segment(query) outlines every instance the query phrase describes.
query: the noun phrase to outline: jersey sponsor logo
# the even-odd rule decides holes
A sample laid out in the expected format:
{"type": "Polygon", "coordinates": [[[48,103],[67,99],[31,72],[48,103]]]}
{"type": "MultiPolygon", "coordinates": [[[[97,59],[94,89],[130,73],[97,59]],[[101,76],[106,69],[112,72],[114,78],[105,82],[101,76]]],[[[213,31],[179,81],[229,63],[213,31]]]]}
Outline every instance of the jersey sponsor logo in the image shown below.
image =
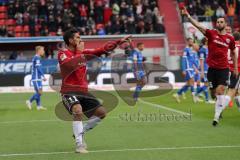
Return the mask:
{"type": "Polygon", "coordinates": [[[226,41],[229,45],[230,42],[230,39],[227,38],[226,41]]]}
{"type": "Polygon", "coordinates": [[[212,41],[218,44],[222,45],[226,47],[228,47],[228,44],[225,43],[215,39],[216,40],[212,41]]]}

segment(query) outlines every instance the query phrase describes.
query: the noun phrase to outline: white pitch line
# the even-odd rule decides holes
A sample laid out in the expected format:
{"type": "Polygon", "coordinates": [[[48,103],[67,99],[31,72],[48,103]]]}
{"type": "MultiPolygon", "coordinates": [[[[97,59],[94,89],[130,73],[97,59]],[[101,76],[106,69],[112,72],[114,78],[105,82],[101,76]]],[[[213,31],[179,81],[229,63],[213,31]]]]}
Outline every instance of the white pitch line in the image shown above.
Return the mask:
{"type": "MultiPolygon", "coordinates": [[[[10,124],[25,123],[36,123],[37,121],[37,123],[52,122],[68,122],[70,121],[65,121],[57,119],[47,119],[45,120],[32,120],[18,121],[3,121],[1,122],[0,120],[0,124],[10,124]]],[[[119,117],[115,116],[111,116],[113,117],[106,117],[106,119],[119,119],[119,117]]]]}
{"type": "Polygon", "coordinates": [[[44,122],[55,122],[59,121],[60,123],[60,120],[54,119],[53,120],[49,119],[47,120],[33,120],[19,121],[4,121],[0,122],[0,124],[7,124],[22,123],[29,123],[44,122]]]}
{"type": "MultiPolygon", "coordinates": [[[[89,153],[96,153],[113,152],[122,152],[139,151],[153,151],[170,150],[192,150],[205,149],[209,149],[224,148],[222,149],[231,148],[240,148],[240,146],[238,145],[233,145],[229,146],[198,146],[180,147],[167,147],[149,148],[138,148],[122,149],[104,150],[97,150],[89,151],[89,153]]],[[[66,154],[72,154],[75,152],[71,151],[67,151],[65,152],[48,152],[30,153],[16,153],[0,154],[0,157],[8,157],[25,156],[30,156],[45,155],[49,155],[66,154]]]]}
{"type": "Polygon", "coordinates": [[[192,114],[182,111],[171,108],[161,105],[148,102],[141,100],[139,101],[141,102],[154,107],[159,108],[173,112],[186,115],[190,115],[192,114]]]}

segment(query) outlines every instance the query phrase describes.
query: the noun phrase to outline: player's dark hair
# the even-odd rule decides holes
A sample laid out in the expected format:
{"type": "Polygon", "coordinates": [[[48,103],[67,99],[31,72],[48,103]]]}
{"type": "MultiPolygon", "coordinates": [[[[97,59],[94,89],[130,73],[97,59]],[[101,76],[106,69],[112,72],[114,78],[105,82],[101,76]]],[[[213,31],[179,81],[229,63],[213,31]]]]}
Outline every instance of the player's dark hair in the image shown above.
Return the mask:
{"type": "Polygon", "coordinates": [[[217,23],[217,20],[221,18],[224,19],[225,22],[227,22],[226,18],[221,16],[219,17],[217,17],[216,21],[217,23]]]}
{"type": "Polygon", "coordinates": [[[194,39],[190,37],[189,38],[188,36],[187,41],[192,40],[194,39]]]}
{"type": "Polygon", "coordinates": [[[235,40],[235,41],[239,41],[240,39],[240,33],[236,31],[233,33],[233,36],[235,40]]]}
{"type": "Polygon", "coordinates": [[[64,41],[68,46],[69,44],[69,39],[73,38],[75,33],[78,33],[78,30],[76,28],[72,28],[68,30],[64,33],[63,37],[64,41]]]}
{"type": "Polygon", "coordinates": [[[141,46],[142,45],[144,44],[142,42],[138,42],[140,43],[137,43],[137,47],[141,46]]]}

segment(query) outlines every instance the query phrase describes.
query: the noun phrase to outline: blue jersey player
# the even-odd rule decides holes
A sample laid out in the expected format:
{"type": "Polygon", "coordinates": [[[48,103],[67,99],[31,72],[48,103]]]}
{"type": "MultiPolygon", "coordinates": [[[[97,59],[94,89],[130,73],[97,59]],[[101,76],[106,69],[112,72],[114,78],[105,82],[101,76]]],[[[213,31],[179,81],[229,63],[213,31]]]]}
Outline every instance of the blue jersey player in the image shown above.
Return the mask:
{"type": "Polygon", "coordinates": [[[194,103],[196,100],[194,88],[194,78],[195,72],[197,69],[197,65],[195,61],[195,54],[192,47],[193,47],[193,40],[192,38],[188,38],[187,41],[188,45],[187,46],[184,50],[184,52],[182,58],[182,64],[181,66],[183,75],[185,79],[186,83],[181,89],[179,89],[177,93],[173,95],[173,96],[179,104],[180,100],[180,96],[188,90],[189,87],[192,93],[194,103]]]}
{"type": "Polygon", "coordinates": [[[137,45],[137,49],[132,50],[131,54],[130,55],[130,59],[132,60],[133,64],[133,72],[136,79],[136,83],[137,83],[134,94],[133,95],[134,100],[137,101],[139,96],[140,92],[145,84],[146,84],[146,80],[144,68],[143,63],[144,58],[142,54],[142,52],[144,49],[144,44],[142,43],[138,43],[137,45]]]}
{"type": "Polygon", "coordinates": [[[41,60],[41,56],[43,56],[45,52],[44,51],[44,47],[42,46],[36,46],[35,51],[36,49],[36,54],[32,59],[32,78],[31,80],[34,87],[35,92],[33,96],[28,100],[26,102],[27,106],[31,111],[32,107],[32,102],[35,101],[36,101],[37,105],[37,110],[46,110],[46,108],[42,107],[41,103],[42,87],[42,78],[45,82],[46,79],[43,72],[42,67],[41,60]]]}
{"type": "MultiPolygon", "coordinates": [[[[196,66],[197,69],[195,69],[194,81],[195,81],[197,85],[196,92],[197,93],[201,88],[201,78],[199,70],[200,72],[200,64],[199,49],[199,45],[195,43],[193,45],[194,59],[196,66]]],[[[198,97],[200,96],[196,96],[195,102],[202,102],[202,100],[198,97]]]]}
{"type": "Polygon", "coordinates": [[[208,67],[207,62],[206,62],[208,54],[207,40],[208,39],[204,38],[202,40],[202,46],[199,51],[198,54],[199,60],[200,58],[200,63],[199,68],[200,72],[199,76],[202,83],[204,83],[204,85],[198,89],[197,90],[196,94],[197,98],[198,96],[201,92],[204,92],[205,98],[205,102],[207,103],[211,103],[209,104],[215,103],[215,101],[209,100],[208,85],[207,75],[208,67]]]}

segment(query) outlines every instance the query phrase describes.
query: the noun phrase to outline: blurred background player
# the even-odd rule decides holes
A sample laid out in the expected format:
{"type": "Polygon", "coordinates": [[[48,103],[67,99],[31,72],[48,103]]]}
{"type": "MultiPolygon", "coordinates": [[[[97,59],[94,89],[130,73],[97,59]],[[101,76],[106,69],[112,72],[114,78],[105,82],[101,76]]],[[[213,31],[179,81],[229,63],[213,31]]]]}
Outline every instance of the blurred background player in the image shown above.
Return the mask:
{"type": "Polygon", "coordinates": [[[41,57],[44,56],[45,53],[44,48],[43,46],[36,46],[35,48],[36,54],[32,59],[32,78],[31,80],[34,87],[35,92],[33,96],[28,100],[26,102],[27,106],[31,111],[32,107],[32,102],[35,101],[36,101],[37,106],[37,110],[46,110],[46,108],[41,105],[42,86],[42,80],[46,81],[46,79],[43,72],[42,67],[41,61],[41,57]]]}
{"type": "MultiPolygon", "coordinates": [[[[199,49],[199,45],[197,43],[193,43],[193,47],[192,47],[194,55],[194,65],[195,63],[194,70],[194,80],[197,86],[196,88],[196,92],[194,93],[196,93],[200,90],[201,86],[200,75],[199,69],[200,65],[200,63],[198,55],[199,49]]],[[[199,98],[199,94],[197,97],[196,95],[195,102],[195,103],[197,102],[201,102],[203,101],[199,98]]]]}
{"type": "Polygon", "coordinates": [[[226,32],[227,33],[232,35],[232,30],[231,26],[227,25],[225,28],[226,32]]]}
{"type": "Polygon", "coordinates": [[[201,92],[203,92],[205,97],[205,102],[208,103],[213,104],[216,102],[214,101],[209,99],[208,86],[207,73],[208,69],[207,60],[206,62],[208,54],[207,38],[204,37],[201,41],[202,46],[200,48],[198,53],[199,61],[199,70],[200,82],[204,83],[203,86],[199,86],[199,88],[197,88],[196,95],[197,98],[201,92]]]}
{"type": "Polygon", "coordinates": [[[185,78],[186,84],[175,94],[173,96],[179,104],[180,100],[180,96],[187,91],[189,87],[191,91],[194,103],[196,101],[195,97],[194,84],[194,76],[196,65],[195,61],[195,57],[194,53],[193,48],[192,49],[194,43],[192,38],[188,38],[187,41],[187,46],[184,50],[184,52],[182,58],[182,62],[181,66],[182,70],[182,73],[185,78]]]}
{"type": "MultiPolygon", "coordinates": [[[[229,61],[230,67],[230,72],[231,72],[229,88],[227,94],[232,99],[234,98],[238,107],[238,108],[240,112],[240,97],[238,91],[240,82],[239,75],[238,77],[234,76],[233,72],[234,70],[233,60],[232,59],[229,61]]],[[[240,60],[239,56],[240,48],[240,33],[238,32],[234,32],[233,35],[235,40],[237,53],[238,53],[237,58],[238,56],[238,71],[240,71],[240,60]]],[[[226,107],[225,105],[224,107],[226,107]]]]}
{"type": "Polygon", "coordinates": [[[227,81],[229,76],[228,50],[229,49],[230,49],[232,54],[231,55],[234,62],[234,76],[238,76],[238,67],[235,47],[235,43],[234,39],[231,35],[227,34],[225,28],[227,24],[225,18],[221,17],[218,17],[216,23],[216,31],[215,29],[209,30],[211,29],[207,29],[194,19],[191,16],[186,9],[184,6],[181,10],[183,15],[187,17],[190,22],[191,23],[197,28],[207,37],[208,41],[208,46],[209,52],[208,56],[207,61],[209,67],[207,76],[209,83],[210,88],[212,97],[216,97],[217,99],[215,106],[215,111],[214,118],[212,124],[214,126],[218,125],[220,115],[225,106],[229,103],[230,99],[230,97],[224,95],[225,90],[227,85],[227,81]]]}
{"type": "Polygon", "coordinates": [[[106,109],[102,105],[97,99],[96,97],[91,94],[88,90],[87,73],[87,69],[86,64],[88,59],[95,58],[114,50],[117,46],[128,39],[129,39],[129,36],[117,41],[107,43],[102,47],[95,49],[84,49],[84,43],[81,39],[78,30],[73,28],[65,31],[63,38],[66,45],[66,49],[59,50],[58,55],[58,61],[59,61],[62,78],[61,92],[62,96],[62,101],[65,107],[68,111],[73,117],[73,131],[76,143],[76,153],[88,153],[83,137],[84,133],[95,127],[106,115],[106,109]],[[89,118],[86,124],[83,126],[82,120],[83,118],[83,114],[88,118],[89,118]]]}
{"type": "Polygon", "coordinates": [[[131,54],[130,55],[130,59],[132,60],[133,64],[133,72],[136,79],[136,86],[135,91],[133,95],[134,100],[137,101],[140,93],[142,89],[146,83],[146,78],[144,69],[144,65],[143,64],[144,58],[142,54],[142,52],[144,49],[144,44],[142,43],[137,43],[137,48],[133,50],[131,54]]]}

